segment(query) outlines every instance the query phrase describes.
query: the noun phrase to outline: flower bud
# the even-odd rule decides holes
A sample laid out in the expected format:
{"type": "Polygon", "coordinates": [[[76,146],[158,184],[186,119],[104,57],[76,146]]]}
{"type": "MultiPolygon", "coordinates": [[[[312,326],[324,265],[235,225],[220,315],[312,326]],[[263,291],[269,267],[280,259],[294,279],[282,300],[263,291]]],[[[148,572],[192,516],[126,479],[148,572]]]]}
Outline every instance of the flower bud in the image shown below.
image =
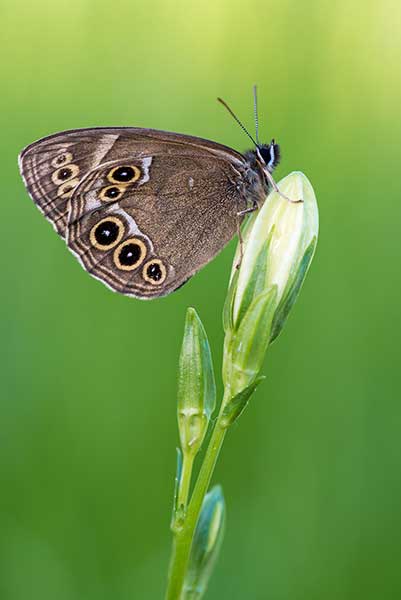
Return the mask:
{"type": "MultiPolygon", "coordinates": [[[[292,200],[302,200],[302,202],[290,202],[274,191],[270,193],[261,209],[251,217],[251,222],[247,225],[245,247],[238,280],[233,309],[234,322],[238,320],[244,300],[246,302],[246,295],[256,262],[263,247],[268,241],[268,247],[261,286],[265,291],[274,285],[277,286],[277,306],[288,296],[289,292],[297,282],[298,291],[302,284],[308,267],[313,255],[318,233],[318,211],[314,191],[309,181],[303,173],[295,172],[289,175],[279,182],[278,186],[281,192],[292,200]],[[298,278],[299,272],[306,253],[308,257],[307,266],[303,265],[301,282],[298,278]]],[[[259,274],[263,267],[259,265],[259,274]]]]}
{"type": "Polygon", "coordinates": [[[230,287],[224,312],[224,324],[226,333],[223,375],[225,383],[230,385],[232,394],[237,395],[253,383],[261,368],[267,347],[280,333],[288,314],[298,295],[314,253],[318,232],[318,211],[314,191],[307,177],[299,172],[294,172],[279,182],[278,187],[292,202],[274,191],[269,194],[264,204],[249,220],[244,230],[243,252],[239,272],[237,267],[241,254],[239,247],[234,260],[230,287]]]}
{"type": "Polygon", "coordinates": [[[178,384],[178,421],[182,452],[196,455],[204,439],[211,415],[215,407],[216,395],[215,382],[210,349],[205,330],[194,308],[189,308],[187,312],[182,347],[179,361],[178,384]]]}
{"type": "Polygon", "coordinates": [[[193,541],[188,569],[184,584],[183,593],[184,598],[190,600],[199,600],[203,595],[205,591],[215,563],[217,558],[224,532],[225,514],[225,504],[222,490],[220,486],[215,486],[211,491],[206,494],[202,506],[193,541]]]}

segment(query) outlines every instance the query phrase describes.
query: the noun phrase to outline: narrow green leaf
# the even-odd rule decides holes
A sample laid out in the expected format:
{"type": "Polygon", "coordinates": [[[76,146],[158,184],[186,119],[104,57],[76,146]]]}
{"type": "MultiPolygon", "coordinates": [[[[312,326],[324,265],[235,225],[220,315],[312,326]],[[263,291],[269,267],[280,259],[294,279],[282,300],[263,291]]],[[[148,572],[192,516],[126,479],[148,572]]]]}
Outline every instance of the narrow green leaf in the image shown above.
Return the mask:
{"type": "Polygon", "coordinates": [[[197,600],[201,599],[205,592],[216,561],[224,533],[225,515],[225,503],[221,486],[215,486],[211,491],[207,493],[204,499],[193,541],[188,568],[183,588],[182,600],[197,600]]]}
{"type": "Polygon", "coordinates": [[[179,361],[178,380],[178,420],[182,450],[196,454],[200,447],[205,436],[209,421],[215,407],[216,399],[216,389],[210,348],[204,327],[194,308],[189,308],[187,312],[182,347],[179,361]]]}
{"type": "Polygon", "coordinates": [[[231,373],[230,387],[234,395],[240,392],[252,382],[258,374],[262,366],[269,341],[272,321],[276,305],[277,289],[274,285],[272,288],[264,292],[255,298],[244,316],[231,344],[231,355],[232,369],[226,371],[231,373]]]}
{"type": "Polygon", "coordinates": [[[240,269],[236,268],[232,276],[225,301],[223,311],[223,328],[225,332],[233,329],[233,307],[235,298],[235,294],[239,275],[239,270],[240,269]]]}
{"type": "Polygon", "coordinates": [[[274,231],[274,224],[270,230],[268,235],[260,250],[255,258],[251,271],[248,276],[246,285],[241,298],[241,303],[238,309],[235,321],[236,327],[240,324],[242,319],[247,311],[253,300],[266,289],[266,273],[269,249],[274,231]]]}
{"type": "Polygon", "coordinates": [[[315,236],[309,245],[306,249],[297,269],[295,276],[291,280],[288,290],[285,290],[284,294],[277,309],[274,317],[270,339],[270,344],[277,338],[281,331],[292,307],[296,301],[304,281],[315,251],[317,240],[315,236]]]}
{"type": "Polygon", "coordinates": [[[220,422],[222,427],[227,428],[233,424],[243,412],[248,404],[250,398],[258,386],[260,382],[264,380],[266,376],[259,376],[254,381],[228,401],[223,411],[222,417],[220,422]]]}

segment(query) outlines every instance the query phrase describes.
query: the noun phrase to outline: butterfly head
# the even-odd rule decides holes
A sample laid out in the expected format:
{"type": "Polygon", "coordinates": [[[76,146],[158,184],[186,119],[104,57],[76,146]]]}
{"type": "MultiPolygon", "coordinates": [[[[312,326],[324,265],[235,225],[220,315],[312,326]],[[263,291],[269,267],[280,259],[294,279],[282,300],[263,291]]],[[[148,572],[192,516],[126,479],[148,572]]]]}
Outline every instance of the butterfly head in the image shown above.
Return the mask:
{"type": "Polygon", "coordinates": [[[244,155],[252,169],[259,167],[263,170],[267,170],[271,173],[280,161],[280,146],[273,140],[268,144],[257,144],[255,149],[247,151],[244,155]]]}
{"type": "Polygon", "coordinates": [[[263,168],[267,168],[271,173],[280,161],[280,148],[278,144],[273,140],[268,144],[264,144],[257,146],[254,152],[255,156],[261,164],[263,168]]]}

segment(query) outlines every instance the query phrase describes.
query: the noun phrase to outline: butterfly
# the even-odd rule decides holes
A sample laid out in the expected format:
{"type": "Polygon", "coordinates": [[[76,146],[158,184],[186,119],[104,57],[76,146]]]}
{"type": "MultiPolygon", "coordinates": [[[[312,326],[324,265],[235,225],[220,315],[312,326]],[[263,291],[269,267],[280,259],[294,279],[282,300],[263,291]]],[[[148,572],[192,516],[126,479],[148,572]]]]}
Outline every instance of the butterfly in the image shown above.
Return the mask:
{"type": "Polygon", "coordinates": [[[259,144],[257,129],[255,141],[224,101],[220,99],[255,144],[255,148],[242,154],[222,144],[188,135],[136,127],[99,127],[66,131],[51,135],[29,145],[19,155],[20,172],[28,192],[35,203],[87,272],[116,292],[142,299],[150,299],[166,295],[180,287],[202,267],[212,260],[236,234],[245,215],[262,204],[270,187],[276,187],[271,175],[280,158],[279,146],[273,140],[267,144],[259,144]]]}

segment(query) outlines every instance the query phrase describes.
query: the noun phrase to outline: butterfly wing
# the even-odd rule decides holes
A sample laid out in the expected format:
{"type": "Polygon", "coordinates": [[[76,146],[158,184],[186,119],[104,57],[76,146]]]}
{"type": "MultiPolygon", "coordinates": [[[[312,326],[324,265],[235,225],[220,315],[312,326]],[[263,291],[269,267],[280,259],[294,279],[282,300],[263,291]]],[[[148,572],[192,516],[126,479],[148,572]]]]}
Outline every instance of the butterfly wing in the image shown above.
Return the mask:
{"type": "Polygon", "coordinates": [[[30,194],[48,219],[53,223],[86,270],[114,290],[124,294],[145,298],[165,295],[179,287],[221,250],[237,231],[239,221],[237,213],[246,207],[246,167],[242,156],[229,148],[205,140],[159,131],[128,128],[124,129],[97,129],[59,134],[29,147],[21,156],[22,172],[30,194]],[[56,164],[56,158],[65,154],[69,161],[60,167],[56,164]],[[61,169],[70,169],[67,182],[58,182],[64,173],[61,169]],[[69,182],[71,187],[66,191],[62,186],[69,182]],[[79,141],[80,134],[84,138],[82,147],[79,141]],[[74,165],[80,170],[74,174],[74,165]]]}
{"type": "Polygon", "coordinates": [[[93,168],[100,164],[113,146],[118,136],[113,130],[104,130],[88,129],[61,133],[50,136],[32,144],[22,151],[19,157],[19,164],[22,177],[29,193],[35,203],[44,215],[53,225],[56,231],[64,238],[66,231],[68,204],[74,190],[85,175],[93,168]]]}

